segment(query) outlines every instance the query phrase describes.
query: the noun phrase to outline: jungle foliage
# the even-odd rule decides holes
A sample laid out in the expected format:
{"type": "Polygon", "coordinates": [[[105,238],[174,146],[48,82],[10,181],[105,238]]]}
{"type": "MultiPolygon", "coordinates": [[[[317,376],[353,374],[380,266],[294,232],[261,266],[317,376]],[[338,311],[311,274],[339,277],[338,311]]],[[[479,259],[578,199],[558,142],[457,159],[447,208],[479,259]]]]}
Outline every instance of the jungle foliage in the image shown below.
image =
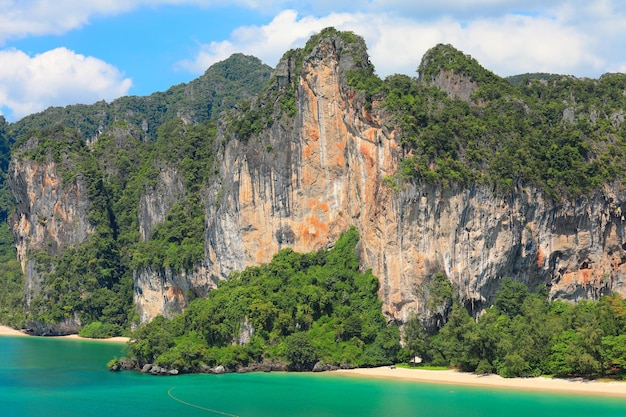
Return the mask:
{"type": "MultiPolygon", "coordinates": [[[[484,183],[501,195],[528,185],[542,190],[555,199],[584,197],[608,182],[625,180],[626,166],[626,74],[608,74],[595,81],[551,74],[530,74],[504,79],[482,68],[475,60],[444,44],[428,52],[416,78],[398,74],[381,80],[365,57],[364,44],[357,35],[328,28],[311,39],[304,48],[290,51],[284,56],[294,61],[290,80],[270,79],[270,69],[251,56],[237,55],[214,66],[198,79],[146,97],[124,97],[114,101],[49,109],[9,125],[0,117],[0,256],[0,321],[18,326],[28,320],[54,323],[78,318],[86,335],[117,335],[135,320],[132,303],[132,271],[141,268],[184,270],[192,268],[204,255],[205,211],[204,186],[219,175],[215,167],[216,153],[224,143],[216,143],[218,114],[232,108],[219,122],[224,140],[250,141],[279,121],[291,123],[297,120],[298,76],[306,58],[324,35],[340,39],[355,65],[344,73],[348,86],[363,94],[366,112],[381,108],[388,128],[398,130],[403,155],[398,172],[383,181],[398,190],[408,182],[433,184],[442,188],[484,183]],[[27,316],[22,309],[23,283],[6,222],[14,204],[5,183],[11,144],[13,155],[40,162],[54,161],[65,185],[81,184],[88,196],[90,225],[95,232],[82,244],[59,250],[54,244],[29,254],[43,282],[27,316]],[[163,222],[153,228],[144,242],[139,235],[138,215],[140,198],[148,192],[158,192],[158,177],[166,170],[172,170],[184,189],[175,197],[163,222]],[[455,98],[434,84],[443,70],[471,93],[468,99],[455,98]]],[[[295,369],[307,369],[314,360],[365,366],[393,362],[398,348],[398,329],[385,325],[376,296],[376,279],[369,273],[359,273],[351,244],[356,238],[351,231],[332,250],[303,255],[285,249],[270,264],[236,273],[205,300],[195,300],[184,314],[170,320],[160,317],[138,328],[131,352],[137,359],[193,370],[201,364],[235,366],[264,359],[280,359],[295,369]],[[238,343],[243,328],[254,329],[249,343],[238,343]]],[[[575,306],[546,300],[519,287],[515,297],[503,297],[476,322],[453,299],[454,290],[445,276],[435,274],[423,290],[429,295],[429,308],[438,314],[437,323],[446,324],[437,335],[428,334],[416,317],[407,324],[407,354],[417,352],[432,361],[475,371],[496,371],[504,375],[532,375],[539,373],[599,375],[622,371],[623,325],[611,330],[605,320],[594,326],[596,309],[621,324],[620,301],[582,302],[575,306]],[[552,359],[538,360],[537,351],[552,359]],[[600,344],[593,352],[589,340],[600,344]]]]}
{"type": "Polygon", "coordinates": [[[210,178],[216,174],[214,163],[216,123],[219,113],[258,93],[269,77],[270,69],[256,58],[237,54],[227,60],[212,66],[204,75],[188,84],[182,84],[147,97],[123,97],[111,103],[99,102],[94,104],[52,108],[10,124],[0,119],[0,169],[0,212],[7,231],[0,234],[7,253],[16,259],[6,220],[14,204],[4,181],[9,163],[9,147],[13,144],[13,156],[43,163],[54,162],[64,187],[86,189],[90,227],[95,231],[80,245],[58,249],[55,244],[29,254],[41,279],[41,291],[33,298],[27,315],[23,312],[24,285],[18,262],[3,263],[7,269],[0,286],[4,291],[0,321],[17,326],[30,322],[58,323],[67,320],[79,320],[89,334],[116,335],[129,327],[135,317],[132,302],[132,270],[141,267],[150,267],[155,270],[170,268],[176,271],[190,268],[204,256],[204,213],[201,193],[210,178]],[[140,197],[157,186],[158,175],[165,169],[171,169],[182,184],[183,191],[173,203],[164,221],[152,230],[147,240],[142,241],[139,235],[138,214],[140,197]]]}
{"type": "Polygon", "coordinates": [[[508,279],[504,279],[496,295],[494,305],[486,310],[477,320],[473,319],[465,308],[457,300],[453,305],[446,324],[435,334],[425,332],[419,317],[412,317],[404,327],[404,338],[406,345],[402,353],[405,359],[420,356],[427,364],[448,366],[479,374],[496,373],[504,377],[527,377],[545,375],[553,375],[559,377],[583,377],[588,378],[609,377],[626,379],[626,301],[617,294],[605,296],[598,301],[582,300],[575,304],[557,300],[548,302],[546,294],[531,293],[525,284],[508,279]]]}
{"type": "Polygon", "coordinates": [[[398,327],[394,325],[388,326],[381,311],[381,302],[377,297],[378,280],[370,271],[360,272],[355,249],[359,235],[354,227],[341,236],[333,248],[301,255],[288,248],[278,253],[270,263],[234,273],[203,299],[195,299],[183,313],[169,320],[160,316],[136,329],[129,345],[129,355],[141,364],[152,363],[188,372],[197,370],[203,365],[212,367],[221,365],[231,369],[267,360],[285,362],[292,370],[310,370],[317,361],[335,365],[374,366],[394,363],[400,347],[398,327]]]}
{"type": "Polygon", "coordinates": [[[439,45],[427,53],[419,70],[419,79],[401,75],[388,77],[383,84],[371,82],[363,88],[377,96],[383,106],[393,113],[400,127],[404,157],[396,177],[397,182],[418,181],[447,186],[477,183],[490,184],[498,193],[507,193],[517,186],[534,186],[556,199],[586,196],[606,182],[626,180],[626,146],[625,138],[626,74],[607,74],[596,80],[546,74],[529,74],[511,79],[511,83],[484,69],[473,59],[447,45],[439,45]],[[443,71],[447,71],[475,90],[468,101],[450,97],[445,91],[433,86],[433,80],[443,71]]]}

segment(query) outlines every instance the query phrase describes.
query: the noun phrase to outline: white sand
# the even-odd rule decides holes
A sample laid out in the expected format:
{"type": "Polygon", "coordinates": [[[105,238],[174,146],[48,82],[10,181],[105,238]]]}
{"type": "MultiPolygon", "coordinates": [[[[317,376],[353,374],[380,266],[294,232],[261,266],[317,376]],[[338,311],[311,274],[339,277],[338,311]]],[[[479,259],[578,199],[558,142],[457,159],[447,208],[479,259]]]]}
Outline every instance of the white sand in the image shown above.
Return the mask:
{"type": "Polygon", "coordinates": [[[578,393],[586,395],[597,395],[617,397],[626,397],[626,382],[606,382],[544,378],[540,377],[534,378],[503,378],[497,375],[489,375],[485,376],[448,370],[443,371],[382,367],[376,368],[365,368],[349,370],[338,370],[333,372],[340,375],[390,379],[443,384],[489,387],[517,390],[528,390],[548,392],[558,392],[574,394],[578,393]]]}
{"type": "MultiPolygon", "coordinates": [[[[56,338],[74,340],[89,340],[105,342],[114,343],[127,343],[129,339],[128,337],[115,337],[103,339],[98,339],[86,338],[73,334],[74,335],[62,336],[53,336],[56,338]]],[[[0,336],[31,336],[21,331],[14,329],[8,326],[0,325],[0,336]]]]}
{"type": "Polygon", "coordinates": [[[26,334],[21,331],[12,328],[7,326],[1,325],[0,326],[0,336],[27,336],[26,334]]]}

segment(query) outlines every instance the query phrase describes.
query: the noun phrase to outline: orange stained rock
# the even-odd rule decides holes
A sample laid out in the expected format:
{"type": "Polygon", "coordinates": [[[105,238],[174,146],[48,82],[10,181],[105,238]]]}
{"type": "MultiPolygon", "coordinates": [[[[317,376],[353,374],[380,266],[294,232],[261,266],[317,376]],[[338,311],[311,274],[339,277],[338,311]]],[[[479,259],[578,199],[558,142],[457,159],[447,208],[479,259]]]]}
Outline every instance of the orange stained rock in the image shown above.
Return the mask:
{"type": "Polygon", "coordinates": [[[179,299],[184,300],[184,292],[178,287],[171,287],[167,290],[167,294],[166,296],[168,300],[179,299]]]}
{"type": "Polygon", "coordinates": [[[589,283],[593,278],[593,270],[589,268],[587,269],[581,269],[580,272],[582,284],[585,285],[589,283]]]}
{"type": "Polygon", "coordinates": [[[367,165],[368,171],[375,167],[375,159],[371,154],[369,147],[366,143],[362,143],[360,146],[360,151],[363,156],[365,161],[367,165]]]}
{"type": "Polygon", "coordinates": [[[312,210],[320,210],[325,212],[329,210],[328,204],[319,201],[315,199],[311,199],[308,203],[308,207],[312,210]]]}
{"type": "Polygon", "coordinates": [[[308,186],[314,183],[316,179],[316,175],[309,169],[302,169],[302,181],[303,185],[308,186]]]}
{"type": "Polygon", "coordinates": [[[61,208],[61,204],[58,200],[54,205],[53,210],[53,215],[58,218],[60,218],[63,222],[67,222],[68,220],[68,214],[66,210],[62,207],[61,208]]]}
{"type": "Polygon", "coordinates": [[[346,136],[341,135],[338,139],[342,139],[334,143],[334,154],[335,156],[334,161],[337,167],[342,168],[346,166],[346,162],[345,158],[344,153],[346,146],[346,136]]]}
{"type": "Polygon", "coordinates": [[[611,260],[611,265],[613,270],[618,270],[620,265],[620,260],[613,258],[611,260]]]}
{"type": "Polygon", "coordinates": [[[544,263],[545,257],[545,255],[541,249],[539,248],[537,252],[537,265],[538,267],[542,267],[544,263]]]}
{"type": "Polygon", "coordinates": [[[320,239],[324,239],[329,229],[328,225],[313,215],[310,215],[298,226],[299,236],[302,242],[306,245],[310,245],[314,243],[319,243],[320,239]]]}
{"type": "Polygon", "coordinates": [[[267,253],[266,252],[264,245],[259,245],[259,249],[256,253],[256,262],[260,264],[263,263],[267,262],[269,258],[267,253]]]}
{"type": "Polygon", "coordinates": [[[45,186],[49,186],[55,188],[59,186],[59,183],[58,178],[54,178],[53,176],[47,175],[47,172],[44,176],[43,181],[43,185],[45,186]]]}
{"type": "Polygon", "coordinates": [[[316,127],[309,124],[308,124],[304,127],[304,131],[303,133],[306,139],[317,141],[319,140],[319,131],[316,127]]]}
{"type": "Polygon", "coordinates": [[[308,159],[310,156],[311,152],[311,148],[309,145],[305,145],[302,149],[303,160],[304,159],[308,159]]]}
{"type": "Polygon", "coordinates": [[[562,275],[562,277],[561,282],[564,284],[572,284],[577,282],[577,276],[576,272],[567,272],[562,275]]]}

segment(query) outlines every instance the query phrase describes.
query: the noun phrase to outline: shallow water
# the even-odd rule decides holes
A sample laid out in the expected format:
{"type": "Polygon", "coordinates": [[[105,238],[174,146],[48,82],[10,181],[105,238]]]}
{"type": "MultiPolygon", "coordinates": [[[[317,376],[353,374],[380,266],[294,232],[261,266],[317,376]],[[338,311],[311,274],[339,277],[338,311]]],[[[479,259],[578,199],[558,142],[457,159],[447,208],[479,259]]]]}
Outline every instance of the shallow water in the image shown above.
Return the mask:
{"type": "Polygon", "coordinates": [[[184,375],[173,377],[155,377],[133,372],[109,373],[105,365],[110,358],[123,355],[122,345],[85,341],[19,337],[0,337],[0,416],[110,416],[119,417],[143,415],[148,416],[187,416],[294,417],[387,416],[454,417],[530,416],[535,417],[626,416],[626,399],[526,392],[397,381],[372,380],[329,374],[301,374],[267,373],[214,375],[184,375]]]}

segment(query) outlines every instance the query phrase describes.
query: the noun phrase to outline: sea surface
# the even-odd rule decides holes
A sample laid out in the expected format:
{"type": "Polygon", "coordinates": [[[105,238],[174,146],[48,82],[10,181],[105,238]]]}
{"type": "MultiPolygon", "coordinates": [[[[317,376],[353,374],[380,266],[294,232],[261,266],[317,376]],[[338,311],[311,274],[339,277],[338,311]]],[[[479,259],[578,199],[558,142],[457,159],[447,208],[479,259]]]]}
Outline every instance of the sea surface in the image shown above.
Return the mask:
{"type": "Polygon", "coordinates": [[[156,377],[128,371],[111,374],[105,364],[111,358],[123,355],[123,346],[99,342],[23,337],[0,337],[0,416],[63,416],[116,417],[159,416],[320,417],[367,416],[472,417],[518,416],[531,417],[626,416],[626,399],[545,393],[519,392],[495,389],[381,380],[373,380],[329,374],[266,373],[156,377]]]}

